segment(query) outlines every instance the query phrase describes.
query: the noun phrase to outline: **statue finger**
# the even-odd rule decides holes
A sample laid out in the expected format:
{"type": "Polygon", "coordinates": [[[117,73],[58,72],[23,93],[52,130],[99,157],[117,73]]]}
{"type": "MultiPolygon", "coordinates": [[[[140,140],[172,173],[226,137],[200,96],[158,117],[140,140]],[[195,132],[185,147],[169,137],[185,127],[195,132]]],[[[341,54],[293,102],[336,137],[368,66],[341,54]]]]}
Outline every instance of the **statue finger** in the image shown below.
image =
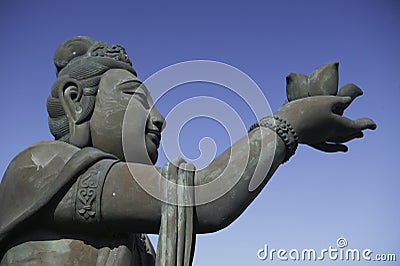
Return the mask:
{"type": "Polygon", "coordinates": [[[338,143],[332,143],[323,142],[319,143],[310,145],[312,147],[318,150],[325,152],[331,152],[329,153],[338,152],[346,152],[348,151],[348,147],[346,145],[338,143]]]}
{"type": "Polygon", "coordinates": [[[289,102],[294,100],[308,97],[308,78],[306,75],[295,73],[290,73],[286,78],[286,90],[287,98],[289,102]]]}
{"type": "Polygon", "coordinates": [[[315,69],[311,74],[309,78],[309,96],[328,95],[337,95],[338,85],[338,62],[333,62],[321,66],[315,69]]]}
{"type": "Polygon", "coordinates": [[[354,129],[362,131],[363,130],[369,129],[371,130],[375,130],[377,127],[376,123],[371,119],[369,118],[362,118],[352,121],[353,127],[354,129]]]}
{"type": "Polygon", "coordinates": [[[355,120],[352,120],[346,117],[338,115],[334,115],[335,122],[336,126],[335,131],[341,135],[345,135],[343,133],[350,135],[355,133],[361,131],[368,129],[373,130],[377,127],[374,121],[368,118],[363,118],[355,120]]]}

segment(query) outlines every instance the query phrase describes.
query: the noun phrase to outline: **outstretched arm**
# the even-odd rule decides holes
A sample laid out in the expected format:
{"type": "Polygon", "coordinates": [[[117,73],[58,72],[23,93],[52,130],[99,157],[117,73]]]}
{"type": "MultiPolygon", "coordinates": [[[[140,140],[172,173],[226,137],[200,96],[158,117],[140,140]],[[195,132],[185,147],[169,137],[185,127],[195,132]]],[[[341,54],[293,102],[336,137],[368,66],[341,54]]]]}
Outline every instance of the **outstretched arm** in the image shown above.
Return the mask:
{"type": "MultiPolygon", "coordinates": [[[[284,162],[287,152],[287,148],[281,138],[272,130],[268,128],[260,127],[253,130],[212,162],[209,166],[197,172],[195,176],[195,185],[201,188],[196,191],[196,209],[197,219],[195,227],[196,233],[206,233],[220,230],[234,221],[247,207],[261,191],[278,167],[284,162]],[[200,187],[206,184],[211,184],[212,191],[200,187]],[[256,187],[250,185],[253,180],[261,181],[256,187]]],[[[158,172],[150,165],[125,163],[121,162],[114,165],[107,175],[102,192],[101,203],[101,222],[116,232],[134,232],[157,233],[159,229],[161,213],[161,202],[146,192],[138,183],[143,179],[157,186],[159,182],[158,172]],[[135,169],[134,179],[127,165],[135,169]]],[[[320,143],[326,140],[331,140],[337,143],[344,142],[357,137],[359,132],[367,128],[373,129],[375,125],[370,119],[362,119],[353,121],[332,112],[332,109],[342,109],[350,104],[351,99],[347,97],[327,96],[320,96],[295,101],[283,107],[276,113],[290,122],[298,133],[300,143],[320,143]],[[302,121],[297,117],[300,112],[306,117],[306,121],[302,121]],[[306,122],[314,119],[314,122],[306,122]]],[[[70,210],[73,193],[68,193],[56,208],[55,221],[74,221],[70,210]]]]}
{"type": "MultiPolygon", "coordinates": [[[[195,229],[196,233],[205,233],[219,230],[227,226],[237,218],[257,196],[279,166],[284,162],[288,151],[284,141],[272,129],[261,127],[253,130],[212,162],[208,167],[196,172],[195,179],[196,190],[195,199],[197,219],[195,229]],[[211,184],[210,189],[202,189],[202,185],[211,184]]],[[[144,191],[137,181],[145,180],[157,187],[159,179],[158,173],[152,165],[121,163],[114,165],[108,172],[101,195],[101,222],[116,232],[134,232],[157,233],[159,229],[161,213],[161,202],[144,191]],[[135,179],[128,169],[128,165],[135,169],[135,179]]],[[[344,109],[348,107],[354,98],[346,96],[317,96],[295,100],[286,104],[275,114],[287,121],[294,129],[298,136],[299,142],[311,145],[330,142],[337,145],[360,136],[365,129],[374,129],[376,126],[372,120],[366,118],[354,121],[342,116],[344,109]]],[[[69,208],[73,193],[68,193],[55,210],[55,222],[73,220],[70,211],[65,211],[69,208]]]]}

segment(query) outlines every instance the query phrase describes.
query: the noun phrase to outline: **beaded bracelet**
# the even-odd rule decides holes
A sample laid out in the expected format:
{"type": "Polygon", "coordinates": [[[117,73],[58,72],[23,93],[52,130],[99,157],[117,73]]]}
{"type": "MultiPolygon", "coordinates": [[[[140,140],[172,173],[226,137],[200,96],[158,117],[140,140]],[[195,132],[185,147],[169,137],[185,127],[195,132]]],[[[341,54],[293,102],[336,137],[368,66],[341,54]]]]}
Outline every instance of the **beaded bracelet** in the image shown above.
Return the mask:
{"type": "Polygon", "coordinates": [[[286,149],[286,154],[284,162],[288,161],[291,156],[294,155],[298,145],[298,137],[296,133],[289,123],[283,119],[277,116],[269,116],[262,118],[259,122],[254,124],[250,127],[249,132],[256,128],[261,127],[266,127],[271,129],[276,132],[276,133],[283,141],[285,145],[286,149]]]}

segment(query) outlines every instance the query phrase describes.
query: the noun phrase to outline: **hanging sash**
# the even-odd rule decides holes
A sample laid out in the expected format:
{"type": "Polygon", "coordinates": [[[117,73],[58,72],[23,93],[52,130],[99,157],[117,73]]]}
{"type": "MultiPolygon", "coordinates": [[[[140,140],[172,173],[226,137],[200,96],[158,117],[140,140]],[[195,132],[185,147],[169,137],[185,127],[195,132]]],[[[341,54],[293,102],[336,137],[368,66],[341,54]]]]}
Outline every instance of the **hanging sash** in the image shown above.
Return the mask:
{"type": "Polygon", "coordinates": [[[161,172],[163,177],[167,179],[167,185],[161,185],[164,195],[169,203],[163,202],[162,209],[161,221],[157,251],[157,261],[156,265],[161,266],[190,266],[193,260],[196,236],[193,229],[194,223],[194,178],[195,168],[193,164],[187,163],[182,159],[178,158],[167,164],[163,167],[161,172]]]}

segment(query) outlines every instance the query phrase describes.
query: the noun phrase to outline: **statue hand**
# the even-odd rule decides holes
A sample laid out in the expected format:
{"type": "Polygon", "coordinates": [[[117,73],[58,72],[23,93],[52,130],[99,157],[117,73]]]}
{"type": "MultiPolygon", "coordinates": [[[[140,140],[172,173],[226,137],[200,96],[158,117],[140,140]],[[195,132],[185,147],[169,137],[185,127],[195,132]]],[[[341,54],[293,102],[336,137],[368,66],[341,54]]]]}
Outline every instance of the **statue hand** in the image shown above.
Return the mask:
{"type": "Polygon", "coordinates": [[[344,111],[356,97],[363,93],[355,93],[355,89],[353,87],[339,92],[338,96],[329,95],[315,96],[298,99],[285,104],[274,114],[285,119],[295,130],[299,138],[299,142],[309,145],[323,151],[328,152],[347,151],[347,147],[343,143],[363,136],[363,130],[368,129],[375,129],[376,125],[371,119],[367,118],[352,120],[342,115],[344,111]]]}
{"type": "MultiPolygon", "coordinates": [[[[363,134],[362,130],[367,129],[375,129],[376,125],[371,119],[365,118],[354,121],[342,116],[345,109],[354,99],[363,94],[362,90],[353,84],[348,84],[344,86],[338,91],[338,63],[334,62],[320,66],[313,71],[310,76],[294,73],[290,73],[286,79],[286,90],[289,103],[291,103],[299,100],[310,99],[317,97],[329,96],[334,97],[329,100],[320,98],[315,101],[320,101],[322,105],[326,104],[325,108],[331,107],[331,118],[326,112],[326,127],[318,129],[322,136],[325,130],[331,130],[336,131],[325,136],[325,138],[321,138],[321,142],[316,142],[315,133],[308,132],[309,136],[305,137],[303,141],[316,149],[327,152],[347,151],[347,147],[341,143],[346,142],[355,138],[361,138],[363,134]],[[336,96],[342,96],[341,98],[336,96]]],[[[320,106],[314,111],[327,111],[320,106]]],[[[310,118],[316,120],[317,114],[310,118]]],[[[308,121],[304,127],[308,124],[313,122],[308,121]]]]}

